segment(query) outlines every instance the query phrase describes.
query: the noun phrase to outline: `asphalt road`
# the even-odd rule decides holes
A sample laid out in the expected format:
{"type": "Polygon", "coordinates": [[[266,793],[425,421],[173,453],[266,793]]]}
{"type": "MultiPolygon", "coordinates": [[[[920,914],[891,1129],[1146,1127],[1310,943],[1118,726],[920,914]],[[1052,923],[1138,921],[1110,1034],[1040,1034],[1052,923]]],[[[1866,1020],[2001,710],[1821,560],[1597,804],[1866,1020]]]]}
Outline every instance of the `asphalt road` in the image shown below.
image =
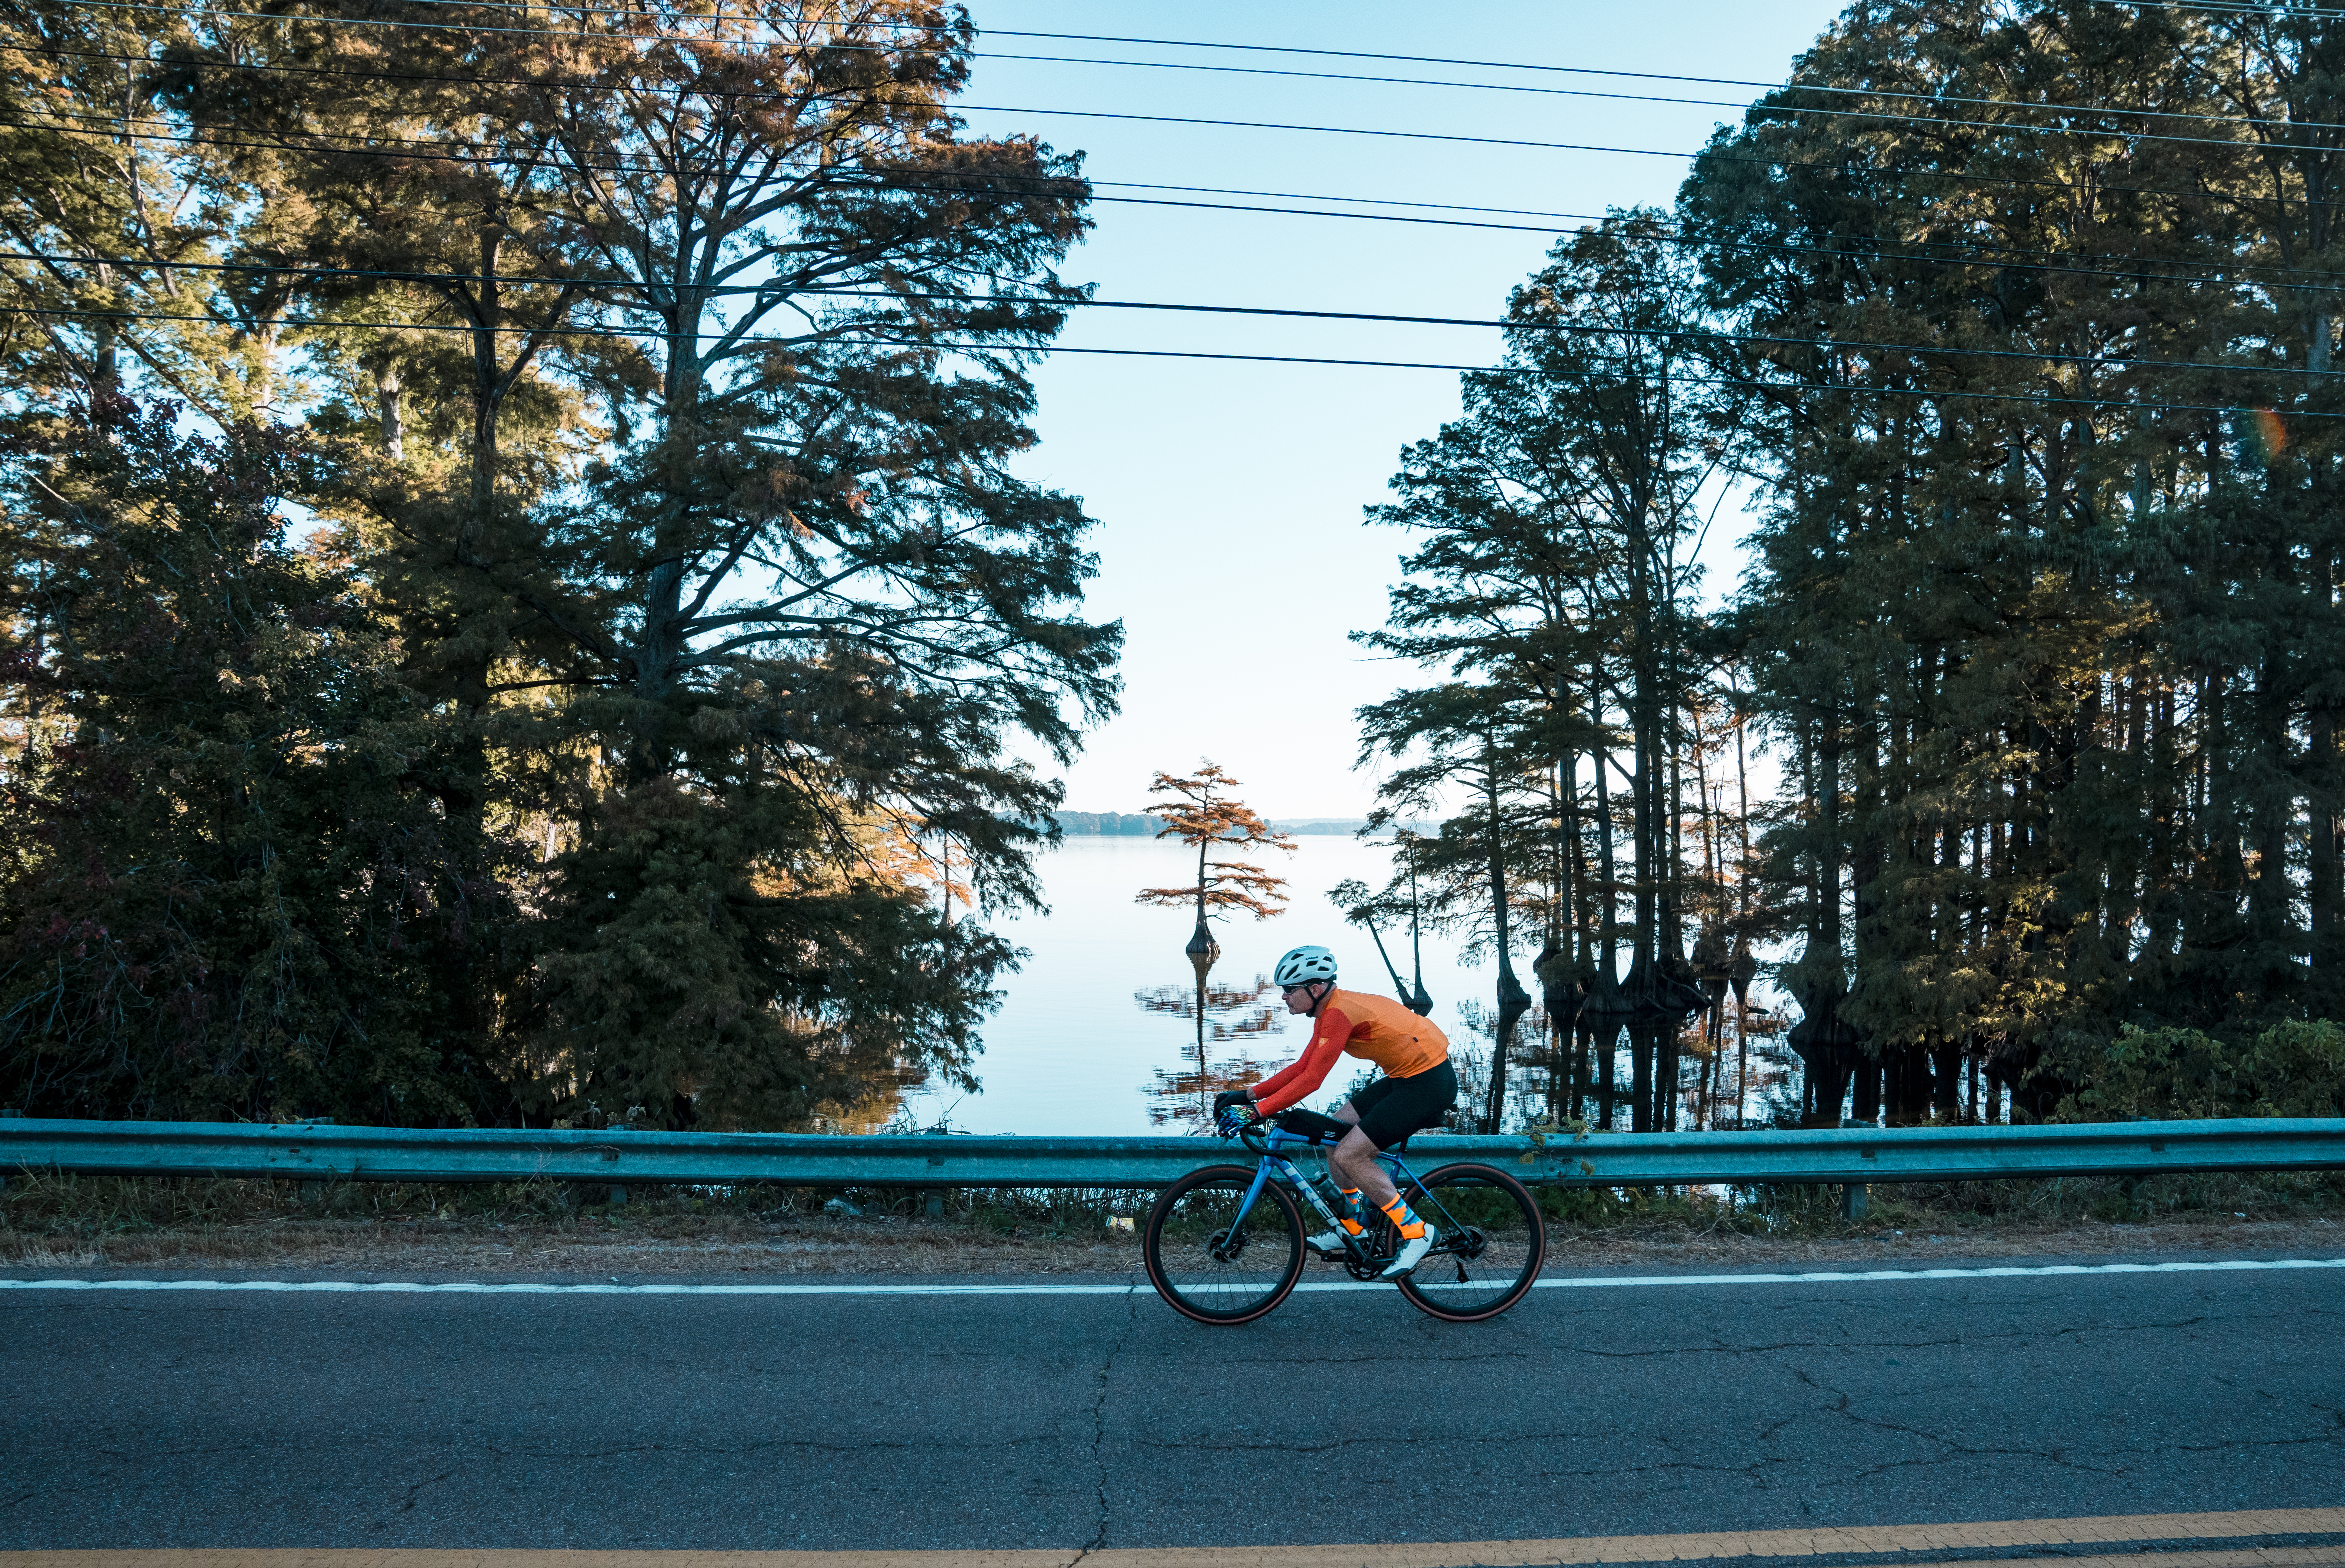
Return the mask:
{"type": "Polygon", "coordinates": [[[1423,1318],[1394,1293],[1299,1295],[1264,1322],[1234,1331],[1191,1326],[1151,1296],[870,1297],[303,1295],[0,1291],[0,1547],[943,1548],[1191,1545],[1523,1538],[2320,1506],[2345,1503],[2345,1270],[1542,1290],[1497,1323],[1458,1328],[1423,1318]]]}

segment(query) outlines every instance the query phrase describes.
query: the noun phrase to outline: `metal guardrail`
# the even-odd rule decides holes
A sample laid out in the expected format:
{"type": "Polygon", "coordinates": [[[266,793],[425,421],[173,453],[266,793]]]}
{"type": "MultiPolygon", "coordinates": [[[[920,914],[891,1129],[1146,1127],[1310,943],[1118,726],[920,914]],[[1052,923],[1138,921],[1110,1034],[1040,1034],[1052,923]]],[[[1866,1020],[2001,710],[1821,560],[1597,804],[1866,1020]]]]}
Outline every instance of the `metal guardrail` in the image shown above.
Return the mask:
{"type": "MultiPolygon", "coordinates": [[[[797,1187],[1000,1188],[1146,1188],[1164,1185],[1203,1164],[1251,1158],[1244,1150],[1203,1138],[841,1137],[743,1133],[495,1129],[432,1130],[312,1124],[272,1125],[0,1119],[0,1172],[38,1169],[137,1175],[436,1182],[544,1179],[618,1184],[768,1182],[797,1187]]],[[[1621,1186],[1718,1183],[1849,1184],[2031,1177],[2345,1168],[2345,1119],[2228,1119],[2048,1126],[1818,1129],[1491,1138],[1418,1137],[1407,1152],[1419,1171],[1458,1158],[1500,1164],[1531,1185],[1621,1186]]]]}

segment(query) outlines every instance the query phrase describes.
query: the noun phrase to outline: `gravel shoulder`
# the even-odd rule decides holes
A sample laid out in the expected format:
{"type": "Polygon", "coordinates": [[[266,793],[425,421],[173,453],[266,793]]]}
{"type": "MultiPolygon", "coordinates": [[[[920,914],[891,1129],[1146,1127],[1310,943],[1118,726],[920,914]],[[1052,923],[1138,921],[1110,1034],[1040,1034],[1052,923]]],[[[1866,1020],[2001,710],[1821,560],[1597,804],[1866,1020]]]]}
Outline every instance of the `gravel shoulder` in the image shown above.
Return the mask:
{"type": "MultiPolygon", "coordinates": [[[[1001,1277],[1130,1274],[1140,1263],[1132,1234],[990,1234],[956,1221],[818,1216],[771,1221],[654,1216],[642,1219],[509,1223],[433,1218],[383,1221],[298,1218],[77,1237],[0,1230],[0,1267],[15,1273],[90,1270],[216,1273],[227,1269],[395,1276],[536,1278],[1001,1277]]],[[[1773,1237],[1675,1225],[1552,1228],[1550,1272],[1669,1270],[1900,1268],[2010,1259],[2154,1258],[2228,1255],[2345,1257],[2345,1225],[2330,1219],[2238,1219],[2190,1217],[2144,1223],[1999,1223],[1939,1229],[1854,1227],[1841,1234],[1773,1237]]]]}

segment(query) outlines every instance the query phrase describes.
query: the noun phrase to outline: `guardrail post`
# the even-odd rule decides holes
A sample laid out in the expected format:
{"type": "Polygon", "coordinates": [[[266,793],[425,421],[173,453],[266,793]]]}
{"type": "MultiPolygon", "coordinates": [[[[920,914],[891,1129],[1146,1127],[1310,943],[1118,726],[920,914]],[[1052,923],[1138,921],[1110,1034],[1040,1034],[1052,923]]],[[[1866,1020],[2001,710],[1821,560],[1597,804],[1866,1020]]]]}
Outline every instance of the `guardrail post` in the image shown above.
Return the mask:
{"type": "Polygon", "coordinates": [[[922,1195],[922,1210],[926,1218],[932,1219],[941,1219],[945,1213],[945,1192],[941,1189],[928,1189],[922,1195]]]}
{"type": "Polygon", "coordinates": [[[1866,1185],[1852,1183],[1843,1186],[1842,1208],[1842,1217],[1849,1219],[1863,1219],[1867,1214],[1869,1189],[1866,1185]]]}
{"type": "MultiPolygon", "coordinates": [[[[626,1185],[614,1183],[608,1188],[607,1200],[610,1207],[624,1206],[628,1201],[628,1190],[626,1185]]],[[[624,1122],[612,1124],[604,1129],[607,1134],[634,1133],[636,1129],[632,1120],[624,1122]]]]}

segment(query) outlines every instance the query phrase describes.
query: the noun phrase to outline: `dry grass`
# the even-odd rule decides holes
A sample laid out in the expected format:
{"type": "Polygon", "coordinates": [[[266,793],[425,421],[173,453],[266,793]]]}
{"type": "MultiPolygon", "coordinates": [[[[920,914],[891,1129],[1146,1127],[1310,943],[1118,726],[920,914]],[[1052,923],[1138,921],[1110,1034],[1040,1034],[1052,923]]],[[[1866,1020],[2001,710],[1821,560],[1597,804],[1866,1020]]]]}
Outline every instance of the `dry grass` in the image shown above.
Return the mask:
{"type": "MultiPolygon", "coordinates": [[[[826,1194],[770,1189],[634,1189],[626,1204],[548,1183],[462,1188],[350,1184],[304,1200],[296,1183],[17,1177],[0,1203],[0,1266],[20,1270],[257,1269],[320,1273],[500,1277],[1127,1274],[1139,1266],[1136,1234],[1111,1227],[1143,1209],[1147,1195],[1101,1193],[967,1194],[944,1218],[920,1218],[913,1193],[854,1193],[860,1213],[825,1211],[826,1194]]],[[[1866,1218],[1843,1219],[1833,1189],[1743,1189],[1731,1194],[1549,1193],[1554,1269],[1924,1267],[1960,1259],[2254,1253],[2345,1256],[2345,1179],[2318,1177],[2170,1178],[2136,1184],[2079,1180],[1876,1189],[1866,1218]]]]}

